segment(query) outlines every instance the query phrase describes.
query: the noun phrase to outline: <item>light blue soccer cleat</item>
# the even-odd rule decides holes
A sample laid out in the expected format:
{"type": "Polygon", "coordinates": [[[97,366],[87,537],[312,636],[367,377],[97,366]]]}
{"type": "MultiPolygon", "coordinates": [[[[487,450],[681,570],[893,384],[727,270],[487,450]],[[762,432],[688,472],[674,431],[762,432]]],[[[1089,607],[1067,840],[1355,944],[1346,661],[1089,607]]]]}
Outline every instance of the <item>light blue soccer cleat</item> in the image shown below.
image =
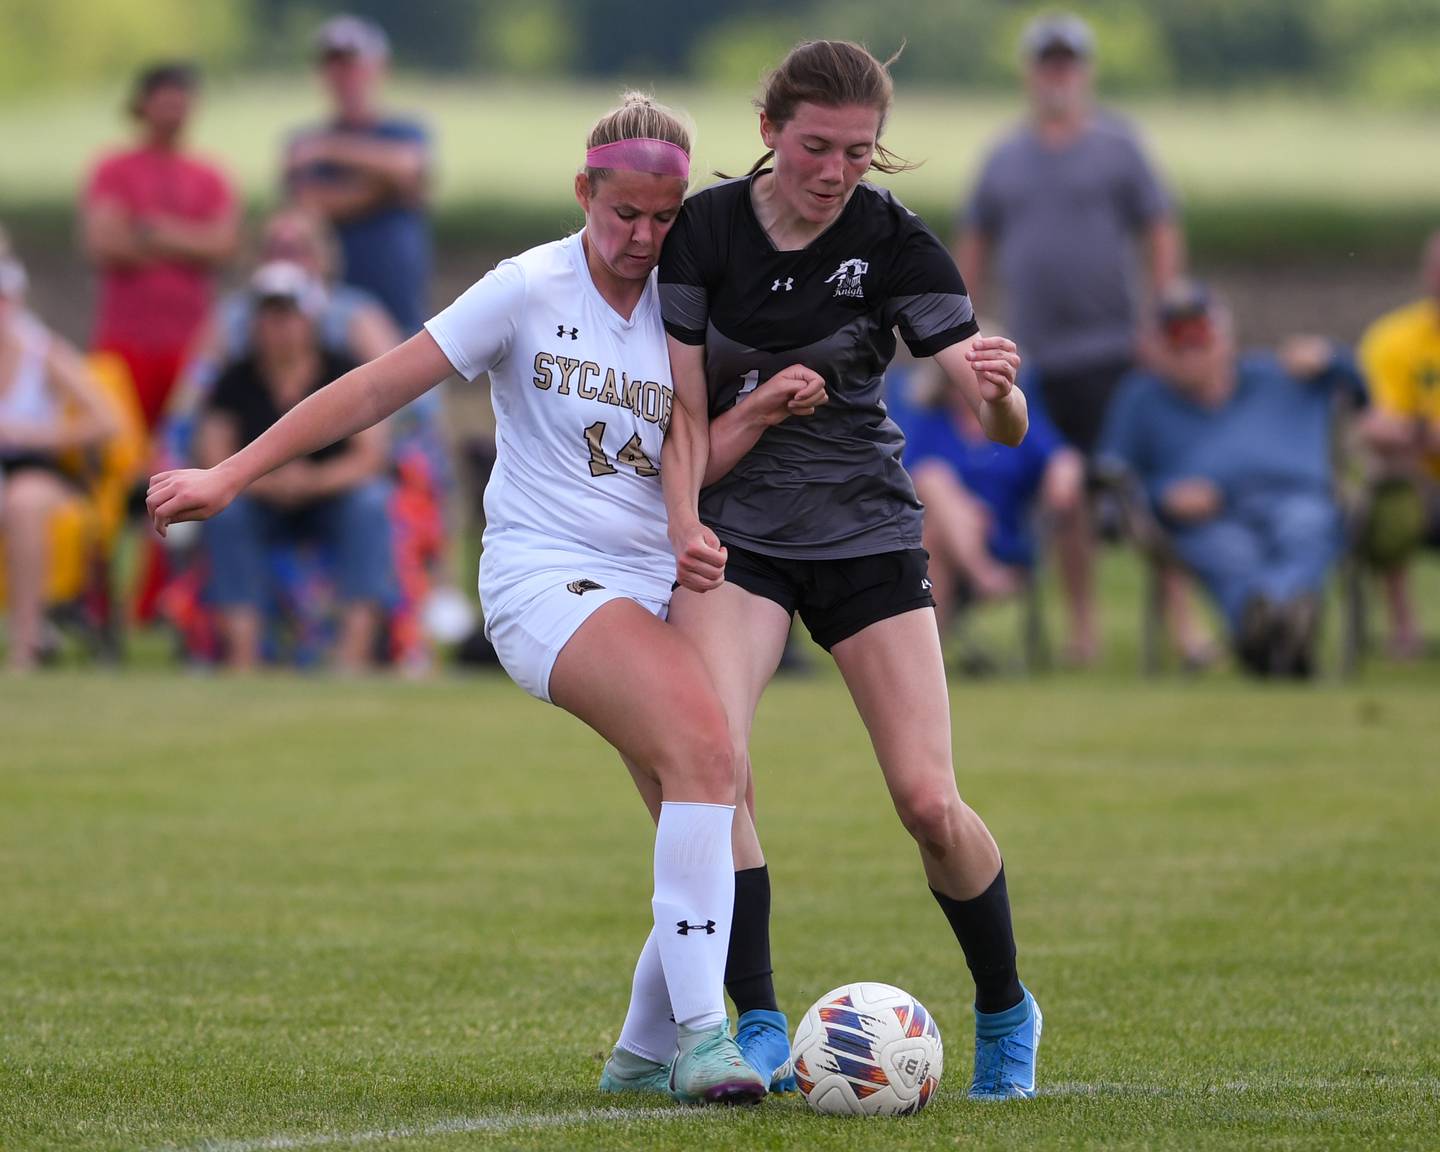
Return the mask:
{"type": "Polygon", "coordinates": [[[788,1023],[784,1014],[777,1011],[754,1009],[739,1016],[736,1041],[746,1061],[767,1082],[770,1093],[785,1093],[797,1091],[798,1087],[794,1072],[788,1033],[788,1023]]]}
{"type": "Polygon", "coordinates": [[[1044,1019],[1037,1003],[1028,990],[1024,990],[1023,1000],[1011,1009],[995,1014],[976,1013],[977,1026],[974,1073],[968,1097],[975,1100],[1002,1100],[1032,1098],[1036,1093],[1036,1063],[1044,1019]]]}
{"type": "Polygon", "coordinates": [[[711,1029],[699,1031],[680,1026],[678,1037],[678,1054],[670,1068],[669,1089],[675,1099],[685,1104],[754,1104],[766,1096],[766,1082],[746,1061],[730,1032],[728,1020],[711,1029]]]}
{"type": "Polygon", "coordinates": [[[635,1093],[670,1095],[669,1077],[671,1065],[658,1063],[617,1046],[612,1052],[605,1065],[600,1079],[599,1090],[606,1094],[635,1093]]]}

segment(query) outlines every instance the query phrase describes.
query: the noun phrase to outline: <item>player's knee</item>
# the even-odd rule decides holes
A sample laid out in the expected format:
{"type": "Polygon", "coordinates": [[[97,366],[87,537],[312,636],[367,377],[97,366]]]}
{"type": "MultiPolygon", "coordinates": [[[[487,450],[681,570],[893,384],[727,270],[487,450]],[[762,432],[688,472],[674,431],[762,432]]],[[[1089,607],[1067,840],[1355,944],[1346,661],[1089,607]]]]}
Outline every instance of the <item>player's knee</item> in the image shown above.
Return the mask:
{"type": "Polygon", "coordinates": [[[896,795],[894,799],[897,812],[904,826],[920,844],[948,844],[957,839],[963,822],[964,805],[952,784],[940,780],[934,784],[920,785],[896,795]]]}
{"type": "Polygon", "coordinates": [[[731,804],[737,787],[732,744],[722,719],[701,714],[674,725],[658,765],[662,788],[671,793],[680,788],[710,802],[731,804]]]}

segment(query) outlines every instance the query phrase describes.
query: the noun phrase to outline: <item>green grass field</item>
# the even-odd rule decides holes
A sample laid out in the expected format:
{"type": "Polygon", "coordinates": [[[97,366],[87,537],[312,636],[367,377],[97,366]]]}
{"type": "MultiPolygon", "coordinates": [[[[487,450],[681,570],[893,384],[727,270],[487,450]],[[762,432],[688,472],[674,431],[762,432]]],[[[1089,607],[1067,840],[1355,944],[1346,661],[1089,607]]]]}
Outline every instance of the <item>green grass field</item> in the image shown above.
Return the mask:
{"type": "Polygon", "coordinates": [[[770,1100],[752,1112],[713,1114],[598,1096],[593,1086],[624,1011],[633,956],[647,930],[649,825],[613,755],[580,725],[494,677],[415,683],[284,677],[240,682],[156,672],[53,674],[0,687],[0,1148],[232,1152],[347,1147],[585,1149],[1434,1148],[1440,1079],[1440,860],[1433,843],[1440,810],[1436,668],[1372,668],[1358,684],[1261,689],[1225,674],[1148,685],[1137,680],[1122,638],[1106,671],[955,686],[956,757],[964,795],[985,814],[1006,852],[1025,977],[1047,1012],[1038,1101],[990,1108],[963,1100],[971,1058],[967,976],[884,793],[863,733],[833,674],[776,683],[763,704],[754,749],[775,893],[775,951],[782,1004],[794,1018],[822,991],[845,980],[878,979],[906,986],[933,1010],[949,1044],[944,1089],[924,1115],[905,1121],[837,1121],[814,1116],[798,1098],[770,1100]]]}
{"type": "MultiPolygon", "coordinates": [[[[1236,254],[1254,256],[1256,241],[1275,241],[1277,233],[1315,242],[1337,230],[1361,244],[1395,227],[1397,213],[1411,230],[1431,204],[1440,176],[1440,125],[1434,117],[1333,103],[1252,97],[1126,104],[1200,226],[1198,243],[1227,239],[1236,254]]],[[[493,81],[467,84],[406,81],[395,86],[394,105],[420,112],[435,129],[438,146],[437,197],[443,215],[463,218],[465,232],[502,235],[517,219],[542,230],[570,208],[569,188],[588,125],[615,102],[619,88],[493,81]]],[[[0,211],[69,208],[96,152],[126,136],[117,93],[93,93],[0,104],[0,138],[7,142],[0,172],[0,211]]],[[[898,152],[924,165],[884,181],[944,229],[988,142],[1019,114],[1019,103],[990,96],[901,89],[886,139],[898,152]]],[[[215,84],[195,131],[198,147],[224,159],[252,198],[267,202],[275,193],[282,142],[293,126],[322,115],[318,90],[302,77],[215,84]]],[[[689,111],[697,126],[696,173],[743,171],[761,153],[749,93],[664,85],[656,95],[689,111]]]]}

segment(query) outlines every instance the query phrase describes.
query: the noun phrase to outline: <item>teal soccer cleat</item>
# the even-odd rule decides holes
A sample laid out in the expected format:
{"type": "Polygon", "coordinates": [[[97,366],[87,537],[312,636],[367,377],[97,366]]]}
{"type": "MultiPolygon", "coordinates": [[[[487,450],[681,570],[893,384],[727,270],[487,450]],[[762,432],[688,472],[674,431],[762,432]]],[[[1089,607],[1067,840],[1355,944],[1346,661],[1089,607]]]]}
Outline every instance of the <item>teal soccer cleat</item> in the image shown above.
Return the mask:
{"type": "Polygon", "coordinates": [[[1006,1011],[992,1014],[976,1013],[977,1026],[974,1073],[968,1097],[975,1100],[1001,1100],[1031,1098],[1036,1095],[1036,1064],[1043,1023],[1041,1011],[1033,996],[1026,989],[1021,1003],[1006,1011]]]}
{"type": "Polygon", "coordinates": [[[599,1090],[606,1094],[635,1093],[670,1095],[669,1077],[671,1065],[658,1063],[616,1046],[605,1064],[600,1080],[599,1090]]]}
{"type": "Polygon", "coordinates": [[[698,1031],[680,1026],[678,1042],[679,1053],[670,1068],[669,1089],[676,1100],[687,1104],[754,1104],[766,1095],[766,1082],[746,1061],[735,1041],[730,1036],[729,1025],[727,1021],[710,1030],[698,1031]]]}
{"type": "Polygon", "coordinates": [[[788,1033],[788,1023],[784,1014],[776,1011],[754,1009],[741,1015],[738,1022],[736,1042],[747,1062],[768,1085],[770,1093],[785,1093],[797,1091],[798,1087],[794,1072],[788,1033]]]}

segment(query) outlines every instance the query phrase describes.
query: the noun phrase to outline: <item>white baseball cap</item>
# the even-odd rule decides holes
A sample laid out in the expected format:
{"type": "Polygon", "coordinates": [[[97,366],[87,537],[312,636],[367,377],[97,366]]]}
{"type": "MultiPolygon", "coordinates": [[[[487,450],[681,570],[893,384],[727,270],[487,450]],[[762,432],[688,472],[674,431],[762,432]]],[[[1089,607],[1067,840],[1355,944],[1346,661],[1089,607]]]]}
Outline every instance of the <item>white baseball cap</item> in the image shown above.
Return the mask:
{"type": "Polygon", "coordinates": [[[311,318],[318,316],[325,306],[325,293],[321,284],[297,263],[277,259],[261,265],[250,278],[250,293],[257,303],[272,302],[288,302],[311,318]]]}

